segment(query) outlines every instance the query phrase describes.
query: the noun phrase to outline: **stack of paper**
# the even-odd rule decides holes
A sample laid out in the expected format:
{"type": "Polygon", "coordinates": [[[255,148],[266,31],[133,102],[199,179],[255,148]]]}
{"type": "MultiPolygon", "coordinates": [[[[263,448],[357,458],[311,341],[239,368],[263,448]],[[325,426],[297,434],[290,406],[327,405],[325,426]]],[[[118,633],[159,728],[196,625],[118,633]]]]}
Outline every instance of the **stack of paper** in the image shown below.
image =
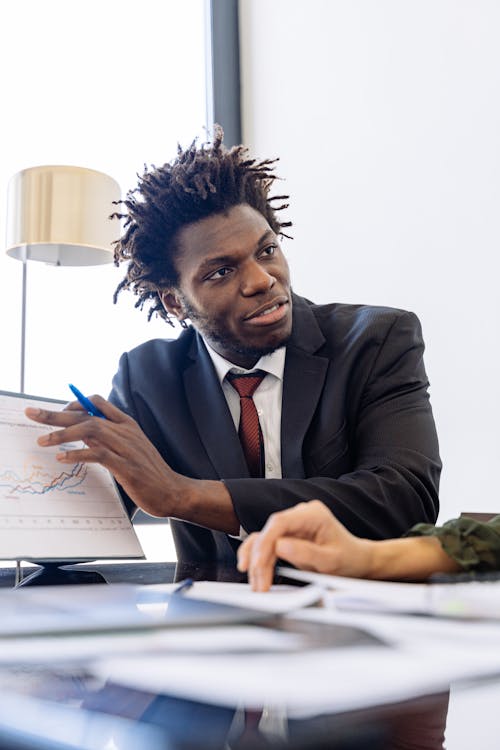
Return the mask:
{"type": "Polygon", "coordinates": [[[373,581],[321,574],[284,567],[279,567],[279,573],[286,577],[310,583],[325,588],[324,600],[326,604],[339,610],[385,612],[407,614],[422,614],[447,617],[491,619],[500,619],[500,581],[437,584],[373,581]]]}

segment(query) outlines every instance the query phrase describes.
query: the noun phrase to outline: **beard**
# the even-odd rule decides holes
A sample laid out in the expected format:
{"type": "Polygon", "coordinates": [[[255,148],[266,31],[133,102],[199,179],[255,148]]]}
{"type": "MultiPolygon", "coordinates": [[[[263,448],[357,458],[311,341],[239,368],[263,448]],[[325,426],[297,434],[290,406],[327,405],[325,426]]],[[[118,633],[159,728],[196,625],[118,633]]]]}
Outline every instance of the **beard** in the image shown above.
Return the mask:
{"type": "Polygon", "coordinates": [[[182,295],[182,306],[184,312],[198,332],[204,337],[216,352],[225,351],[224,358],[231,362],[231,353],[237,359],[245,358],[252,359],[256,362],[263,356],[270,354],[288,343],[291,337],[291,333],[267,345],[255,346],[250,345],[238,338],[228,329],[224,318],[215,318],[205,315],[192,306],[186,298],[182,295]]]}

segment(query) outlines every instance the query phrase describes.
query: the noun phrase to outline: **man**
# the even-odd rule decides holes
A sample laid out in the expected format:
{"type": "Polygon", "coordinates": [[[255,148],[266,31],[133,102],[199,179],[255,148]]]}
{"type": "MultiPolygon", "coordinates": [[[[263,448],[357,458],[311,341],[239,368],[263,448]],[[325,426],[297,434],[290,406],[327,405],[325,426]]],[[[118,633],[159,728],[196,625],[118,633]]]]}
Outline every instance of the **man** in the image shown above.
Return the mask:
{"type": "Polygon", "coordinates": [[[281,559],[299,568],[327,574],[382,580],[425,580],[435,573],[457,573],[461,571],[479,571],[500,570],[500,514],[485,523],[466,517],[450,520],[440,527],[422,523],[415,525],[402,539],[372,540],[359,538],[348,531],[322,502],[313,500],[270,516],[261,532],[251,534],[238,549],[238,568],[247,573],[252,587],[258,591],[266,591],[271,587],[276,561],[281,559]]]}
{"type": "Polygon", "coordinates": [[[288,267],[278,240],[290,224],[277,219],[283,197],[269,195],[275,179],[272,161],[256,162],[241,145],[228,151],[223,145],[221,128],[217,128],[212,143],[180,150],[172,162],[146,172],[124,202],[124,233],[116,248],[115,262],[128,261],[127,272],[116,293],[128,288],[138,295],[137,306],[151,305],[149,314],[161,314],[167,321],[192,322],[175,341],[152,340],[122,356],[109,401],[92,397],[107,420],[88,416],[76,402],[60,413],[30,411],[31,418],[62,428],[39,440],[44,445],[83,439],[86,449],[61,451],[60,462],[97,461],[110,469],[129,503],[153,515],[172,518],[172,531],[180,560],[235,562],[235,551],[242,537],[263,527],[270,514],[312,497],[320,498],[353,533],[376,539],[400,534],[417,521],[436,521],[440,467],[437,439],[427,391],[420,326],[414,315],[401,310],[339,304],[316,305],[292,293],[288,267]],[[262,462],[259,466],[248,453],[249,437],[244,422],[253,406],[248,395],[239,395],[231,375],[259,370],[263,378],[253,397],[261,421],[252,437],[263,437],[262,462]],[[241,407],[242,415],[241,443],[238,436],[241,407]]]}

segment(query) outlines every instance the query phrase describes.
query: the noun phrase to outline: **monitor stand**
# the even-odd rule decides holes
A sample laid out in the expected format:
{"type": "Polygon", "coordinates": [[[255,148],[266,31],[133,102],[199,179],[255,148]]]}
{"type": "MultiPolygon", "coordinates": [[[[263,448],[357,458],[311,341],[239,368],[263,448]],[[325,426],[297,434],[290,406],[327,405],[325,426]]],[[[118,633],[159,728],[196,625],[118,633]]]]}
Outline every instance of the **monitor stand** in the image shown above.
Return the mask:
{"type": "Polygon", "coordinates": [[[69,570],[65,567],[77,564],[71,561],[49,562],[44,562],[32,561],[41,566],[40,569],[35,571],[18,583],[15,587],[16,589],[23,586],[30,585],[67,585],[89,583],[87,584],[102,583],[107,583],[106,579],[97,571],[79,570],[69,570]]]}

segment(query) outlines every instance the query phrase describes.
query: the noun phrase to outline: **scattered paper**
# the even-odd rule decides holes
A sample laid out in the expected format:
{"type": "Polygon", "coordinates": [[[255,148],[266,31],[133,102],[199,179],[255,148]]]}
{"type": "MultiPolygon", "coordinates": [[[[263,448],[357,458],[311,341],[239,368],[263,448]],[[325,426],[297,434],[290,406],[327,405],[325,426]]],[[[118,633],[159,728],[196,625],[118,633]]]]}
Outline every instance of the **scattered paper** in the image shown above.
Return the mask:
{"type": "Polygon", "coordinates": [[[281,567],[277,570],[281,575],[325,588],[324,604],[339,610],[352,610],[408,614],[422,614],[452,618],[473,619],[500,619],[500,581],[473,581],[466,583],[434,584],[375,581],[322,574],[285,567],[281,567]]]}
{"type": "Polygon", "coordinates": [[[500,674],[500,627],[493,623],[453,621],[436,618],[338,611],[318,608],[308,608],[285,619],[293,622],[306,620],[320,624],[325,628],[341,625],[361,628],[382,638],[391,645],[387,647],[360,645],[353,647],[300,650],[292,653],[212,654],[145,654],[100,660],[91,668],[99,679],[107,679],[133,688],[231,707],[238,705],[280,707],[294,718],[366,708],[446,691],[451,684],[500,674]]]}
{"type": "MultiPolygon", "coordinates": [[[[315,585],[299,586],[288,585],[274,586],[266,593],[252,591],[249,584],[223,582],[197,581],[182,595],[187,597],[239,606],[277,614],[294,611],[321,602],[324,594],[324,587],[315,585]]],[[[143,587],[145,592],[171,593],[178,584],[154,584],[143,587]]]]}

